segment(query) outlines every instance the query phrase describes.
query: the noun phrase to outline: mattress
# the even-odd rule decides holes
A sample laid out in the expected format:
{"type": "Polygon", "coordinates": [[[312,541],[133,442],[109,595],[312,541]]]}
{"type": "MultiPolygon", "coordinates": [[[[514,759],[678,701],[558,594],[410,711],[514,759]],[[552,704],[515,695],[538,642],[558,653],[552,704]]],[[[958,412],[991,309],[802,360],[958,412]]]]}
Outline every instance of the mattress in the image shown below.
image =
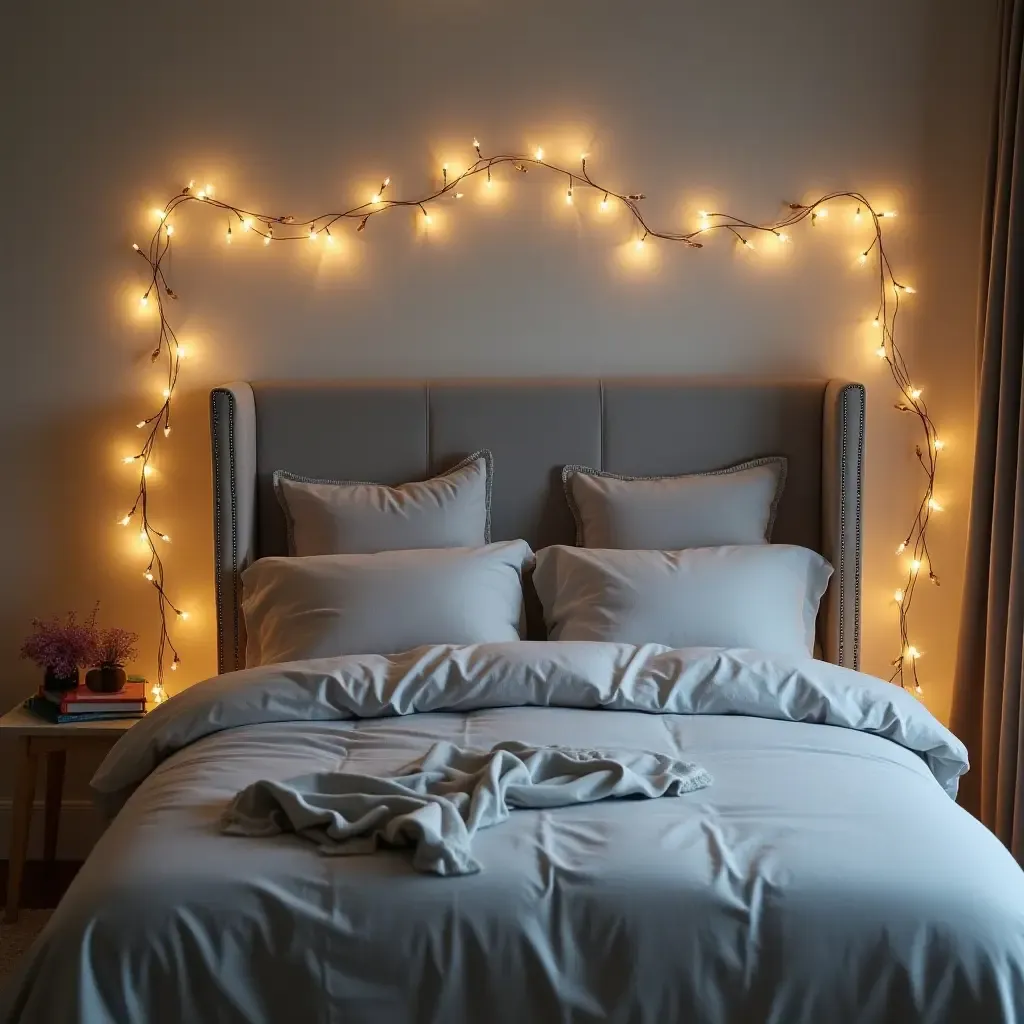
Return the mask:
{"type": "Polygon", "coordinates": [[[1002,845],[950,798],[967,763],[959,743],[906,693],[859,673],[814,661],[782,662],[746,652],[674,652],[609,644],[523,644],[422,651],[401,659],[354,657],[244,670],[193,687],[138,723],[114,749],[94,783],[113,819],[0,1003],[2,1021],[96,1024],[140,1022],[574,1022],[899,1022],[1024,1022],[1024,876],[1002,845]],[[651,750],[699,763],[712,775],[712,786],[677,798],[611,801],[547,810],[519,810],[472,841],[480,873],[448,879],[415,873],[402,849],[355,857],[324,857],[300,837],[248,838],[221,834],[220,815],[235,793],[254,781],[328,771],[391,774],[441,740],[484,750],[506,739],[541,745],[651,750]]]}

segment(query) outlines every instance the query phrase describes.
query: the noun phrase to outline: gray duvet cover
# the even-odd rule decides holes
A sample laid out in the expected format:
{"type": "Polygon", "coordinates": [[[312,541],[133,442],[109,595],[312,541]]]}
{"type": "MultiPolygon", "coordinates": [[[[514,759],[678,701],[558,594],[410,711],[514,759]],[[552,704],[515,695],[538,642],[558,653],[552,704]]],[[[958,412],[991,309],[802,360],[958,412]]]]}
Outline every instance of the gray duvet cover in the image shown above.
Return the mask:
{"type": "Polygon", "coordinates": [[[115,818],[2,999],[0,1020],[94,1024],[144,1022],[612,1022],[778,1024],[1024,1022],[1024,875],[997,840],[950,799],[967,762],[962,746],[914,698],[877,679],[815,661],[780,661],[750,651],[682,651],[608,644],[520,643],[424,649],[394,658],[350,657],[246,670],[193,686],[137,724],[113,750],[93,781],[98,798],[115,818]],[[331,859],[294,835],[257,839],[220,834],[219,817],[234,795],[254,781],[337,770],[391,774],[440,740],[484,750],[506,739],[541,745],[649,750],[700,764],[715,778],[713,786],[672,799],[620,800],[545,810],[521,810],[473,839],[479,874],[446,878],[418,874],[398,851],[331,859]]]}

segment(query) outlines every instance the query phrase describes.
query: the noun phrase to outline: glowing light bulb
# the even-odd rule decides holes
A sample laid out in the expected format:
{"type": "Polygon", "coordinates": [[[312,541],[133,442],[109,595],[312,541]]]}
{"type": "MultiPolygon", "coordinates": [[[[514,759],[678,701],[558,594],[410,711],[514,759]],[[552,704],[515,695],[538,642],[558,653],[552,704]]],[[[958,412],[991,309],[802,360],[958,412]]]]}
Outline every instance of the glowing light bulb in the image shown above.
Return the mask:
{"type": "Polygon", "coordinates": [[[268,234],[264,236],[263,243],[266,246],[270,244],[272,240],[272,234],[268,234]]]}
{"type": "Polygon", "coordinates": [[[906,656],[909,660],[917,660],[921,656],[921,652],[915,646],[911,645],[907,647],[906,656]]]}
{"type": "Polygon", "coordinates": [[[424,213],[424,223],[428,225],[432,224],[432,216],[428,213],[424,213]]]}
{"type": "Polygon", "coordinates": [[[165,229],[166,235],[169,237],[173,235],[175,229],[173,224],[166,224],[165,229]]]}
{"type": "Polygon", "coordinates": [[[329,247],[333,247],[335,245],[335,241],[334,237],[330,234],[329,228],[325,228],[326,243],[329,247]]]}
{"type": "Polygon", "coordinates": [[[906,548],[906,542],[901,542],[896,550],[896,554],[901,555],[906,548]]]}
{"type": "Polygon", "coordinates": [[[490,176],[489,175],[486,181],[486,187],[488,188],[492,188],[493,186],[493,182],[490,176]]]}
{"type": "Polygon", "coordinates": [[[382,199],[381,193],[375,193],[371,198],[371,202],[374,204],[379,204],[382,199]]]}
{"type": "Polygon", "coordinates": [[[922,566],[922,562],[916,558],[911,561],[910,566],[911,572],[915,574],[919,572],[922,566]]]}
{"type": "Polygon", "coordinates": [[[599,209],[602,211],[607,211],[609,207],[609,202],[607,193],[604,197],[599,204],[599,209]]]}
{"type": "Polygon", "coordinates": [[[915,294],[917,290],[910,286],[902,286],[903,291],[908,294],[915,294]]]}
{"type": "Polygon", "coordinates": [[[535,149],[535,159],[539,161],[543,159],[544,151],[540,146],[535,149]]]}
{"type": "Polygon", "coordinates": [[[474,148],[479,149],[480,145],[479,141],[475,136],[472,144],[474,148]]]}
{"type": "Polygon", "coordinates": [[[933,446],[936,451],[940,451],[944,449],[945,445],[945,442],[937,438],[933,442],[933,446]]]}
{"type": "Polygon", "coordinates": [[[881,218],[893,218],[897,217],[897,211],[893,210],[888,211],[880,212],[877,215],[881,218]]]}
{"type": "Polygon", "coordinates": [[[709,218],[709,212],[705,210],[698,211],[698,218],[705,220],[709,218]]]}
{"type": "Polygon", "coordinates": [[[904,591],[901,589],[897,589],[894,593],[893,597],[895,602],[902,603],[904,599],[904,591]]]}
{"type": "Polygon", "coordinates": [[[205,187],[205,192],[208,197],[212,197],[215,190],[212,184],[207,183],[205,187]]]}
{"type": "Polygon", "coordinates": [[[383,187],[385,188],[389,185],[391,181],[390,177],[386,177],[383,182],[383,187]]]}
{"type": "Polygon", "coordinates": [[[152,473],[152,468],[148,463],[144,465],[143,470],[144,476],[149,477],[152,473]]]}
{"type": "Polygon", "coordinates": [[[128,514],[123,517],[117,521],[119,525],[123,526],[127,526],[130,522],[131,518],[131,514],[128,514]]]}
{"type": "Polygon", "coordinates": [[[148,305],[149,299],[148,293],[141,296],[140,301],[140,306],[145,307],[148,305]]]}
{"type": "Polygon", "coordinates": [[[165,438],[169,436],[171,432],[171,428],[168,424],[164,426],[163,431],[165,438]]]}
{"type": "Polygon", "coordinates": [[[929,509],[933,511],[940,512],[944,510],[944,508],[938,501],[931,497],[928,502],[929,509]]]}
{"type": "Polygon", "coordinates": [[[160,539],[166,543],[170,543],[172,541],[171,540],[170,536],[166,534],[162,534],[160,539]]]}
{"type": "Polygon", "coordinates": [[[162,391],[162,396],[165,400],[169,398],[171,394],[171,390],[168,388],[164,388],[162,391]]]}
{"type": "MultiPolygon", "coordinates": [[[[174,659],[170,667],[172,671],[176,671],[179,663],[177,659],[174,659]]],[[[162,695],[159,699],[156,694],[156,690],[154,688],[154,700],[157,701],[162,700],[162,695]]]]}
{"type": "Polygon", "coordinates": [[[855,223],[860,223],[862,219],[861,207],[857,207],[856,211],[854,215],[854,219],[855,223]]]}
{"type": "Polygon", "coordinates": [[[922,393],[922,389],[918,388],[913,388],[909,393],[912,400],[916,401],[921,397],[922,393]]]}
{"type": "Polygon", "coordinates": [[[179,344],[177,348],[177,356],[179,359],[183,359],[187,358],[191,355],[191,351],[186,345],[179,344]]]}
{"type": "Polygon", "coordinates": [[[460,192],[456,192],[454,195],[455,200],[456,199],[460,199],[462,198],[464,194],[460,192]]]}
{"type": "Polygon", "coordinates": [[[253,223],[252,219],[247,217],[242,220],[241,224],[242,230],[248,232],[252,227],[253,223]]]}
{"type": "Polygon", "coordinates": [[[573,200],[573,192],[571,187],[567,190],[566,197],[566,204],[572,204],[573,200]]]}
{"type": "Polygon", "coordinates": [[[639,251],[644,249],[645,243],[645,238],[638,238],[635,243],[635,248],[639,251]]]}
{"type": "Polygon", "coordinates": [[[861,265],[866,264],[868,257],[868,252],[863,252],[858,256],[858,261],[861,265]]]}
{"type": "Polygon", "coordinates": [[[309,232],[309,242],[315,242],[317,238],[317,231],[315,227],[311,225],[309,232]]]}
{"type": "Polygon", "coordinates": [[[140,251],[140,247],[137,243],[133,243],[132,246],[133,250],[138,251],[140,251]]]}
{"type": "Polygon", "coordinates": [[[139,539],[144,543],[148,542],[148,537],[146,529],[142,528],[139,533],[139,539]]]}
{"type": "Polygon", "coordinates": [[[187,611],[183,611],[179,610],[177,613],[178,618],[184,621],[189,619],[189,614],[187,611]]]}
{"type": "Polygon", "coordinates": [[[125,456],[122,460],[124,464],[131,464],[135,462],[140,456],[125,456]]]}
{"type": "Polygon", "coordinates": [[[226,243],[231,245],[232,241],[232,230],[229,224],[226,231],[226,243]]]}
{"type": "Polygon", "coordinates": [[[875,351],[876,356],[880,359],[884,359],[887,354],[886,348],[883,346],[879,346],[875,351]]]}
{"type": "Polygon", "coordinates": [[[140,429],[144,428],[147,424],[147,420],[143,420],[138,422],[137,422],[136,426],[139,430],[140,429]]]}
{"type": "Polygon", "coordinates": [[[872,320],[872,326],[875,328],[880,328],[881,324],[880,319],[877,317],[872,320]]]}
{"type": "Polygon", "coordinates": [[[741,238],[740,240],[742,244],[745,248],[754,249],[755,247],[752,242],[745,238],[741,238]]]}
{"type": "Polygon", "coordinates": [[[790,237],[787,233],[781,232],[776,232],[776,237],[779,242],[784,243],[789,241],[790,237]]]}
{"type": "Polygon", "coordinates": [[[146,580],[151,582],[154,580],[154,576],[152,572],[146,571],[143,575],[146,580]]]}
{"type": "Polygon", "coordinates": [[[154,208],[152,212],[157,219],[162,221],[167,215],[167,211],[158,208],[154,208]]]}
{"type": "Polygon", "coordinates": [[[814,211],[817,217],[822,218],[826,218],[830,215],[827,207],[819,207],[814,211]]]}
{"type": "Polygon", "coordinates": [[[196,193],[196,197],[201,200],[206,200],[206,191],[201,189],[196,193]]]}

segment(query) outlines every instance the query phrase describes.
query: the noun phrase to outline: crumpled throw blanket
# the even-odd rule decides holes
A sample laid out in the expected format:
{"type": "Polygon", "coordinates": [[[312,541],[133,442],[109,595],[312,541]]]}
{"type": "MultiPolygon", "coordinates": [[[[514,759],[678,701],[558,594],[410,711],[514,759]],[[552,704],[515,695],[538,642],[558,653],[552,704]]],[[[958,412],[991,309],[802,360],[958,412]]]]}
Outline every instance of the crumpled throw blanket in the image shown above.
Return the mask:
{"type": "Polygon", "coordinates": [[[378,846],[413,847],[413,867],[418,871],[446,876],[471,874],[481,870],[469,847],[475,831],[503,822],[513,808],[551,808],[612,798],[676,796],[711,785],[711,778],[701,766],[664,755],[642,751],[612,751],[530,746],[508,740],[487,751],[464,748],[445,742],[435,743],[424,757],[405,766],[394,778],[339,772],[309,774],[281,782],[260,780],[238,793],[220,818],[223,832],[260,838],[290,832],[315,843],[325,855],[371,854],[378,846]]]}

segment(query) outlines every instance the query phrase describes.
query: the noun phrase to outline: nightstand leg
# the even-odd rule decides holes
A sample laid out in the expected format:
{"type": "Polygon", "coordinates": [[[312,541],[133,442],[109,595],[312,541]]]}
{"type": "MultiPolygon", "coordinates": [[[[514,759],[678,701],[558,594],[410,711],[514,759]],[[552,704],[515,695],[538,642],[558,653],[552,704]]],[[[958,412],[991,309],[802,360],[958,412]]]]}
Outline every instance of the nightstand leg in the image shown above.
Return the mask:
{"type": "Polygon", "coordinates": [[[9,923],[17,922],[23,872],[27,852],[37,771],[37,756],[32,750],[30,737],[20,737],[18,741],[18,754],[17,777],[12,809],[11,832],[11,842],[8,871],[8,882],[5,920],[9,923]]]}
{"type": "Polygon", "coordinates": [[[66,751],[57,751],[47,754],[47,764],[44,827],[44,860],[53,861],[56,857],[66,759],[66,751]]]}

